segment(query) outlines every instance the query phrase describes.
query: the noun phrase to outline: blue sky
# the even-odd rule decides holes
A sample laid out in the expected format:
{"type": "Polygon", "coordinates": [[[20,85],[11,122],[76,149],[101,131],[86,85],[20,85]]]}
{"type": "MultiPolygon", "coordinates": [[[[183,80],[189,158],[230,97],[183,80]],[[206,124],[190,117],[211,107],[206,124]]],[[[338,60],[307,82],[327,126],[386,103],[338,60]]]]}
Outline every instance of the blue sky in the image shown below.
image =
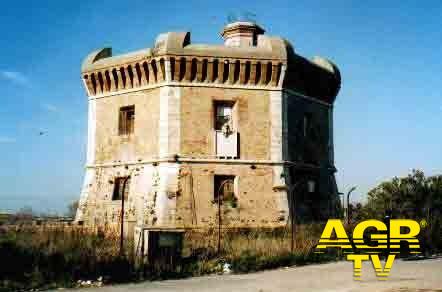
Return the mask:
{"type": "Polygon", "coordinates": [[[335,144],[338,185],[343,192],[356,185],[354,199],[361,200],[367,191],[383,180],[406,174],[413,168],[423,169],[428,175],[442,173],[442,89],[442,1],[266,1],[176,1],[107,1],[8,1],[2,5],[0,13],[0,81],[2,105],[0,109],[0,151],[1,155],[0,180],[0,210],[14,210],[26,205],[45,212],[64,211],[68,202],[79,197],[85,160],[87,99],[80,78],[80,66],[83,58],[94,49],[112,45],[115,54],[152,46],[156,35],[162,32],[191,30],[192,42],[221,43],[219,34],[230,12],[249,11],[256,14],[256,19],[270,34],[282,36],[290,40],[299,54],[308,57],[318,55],[328,57],[338,64],[343,78],[342,89],[335,104],[335,144]]]}

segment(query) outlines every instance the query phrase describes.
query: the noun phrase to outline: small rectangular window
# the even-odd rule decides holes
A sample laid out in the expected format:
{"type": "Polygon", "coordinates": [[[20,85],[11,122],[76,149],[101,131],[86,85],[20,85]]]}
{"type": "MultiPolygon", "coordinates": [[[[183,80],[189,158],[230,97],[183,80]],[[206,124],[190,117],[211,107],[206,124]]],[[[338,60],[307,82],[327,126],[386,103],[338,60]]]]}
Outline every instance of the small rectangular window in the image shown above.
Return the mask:
{"type": "Polygon", "coordinates": [[[131,177],[119,177],[115,179],[114,184],[114,188],[113,193],[112,200],[121,200],[123,197],[123,193],[124,195],[124,200],[127,200],[129,192],[130,178],[131,177]],[[126,180],[126,184],[125,182],[126,180]]]}
{"type": "Polygon", "coordinates": [[[133,105],[129,106],[121,107],[119,113],[119,135],[128,135],[133,133],[134,131],[135,111],[135,106],[133,105]]]}
{"type": "Polygon", "coordinates": [[[234,185],[235,176],[229,175],[215,175],[214,178],[214,200],[217,201],[219,196],[222,201],[230,201],[235,200],[234,185]]]}
{"type": "Polygon", "coordinates": [[[312,120],[312,114],[310,113],[305,113],[303,119],[303,136],[306,137],[309,135],[309,131],[310,131],[312,124],[311,126],[312,120]]]}
{"type": "Polygon", "coordinates": [[[233,128],[233,120],[232,113],[233,105],[232,103],[224,102],[215,102],[215,126],[214,124],[215,130],[216,130],[222,131],[224,127],[228,126],[231,131],[233,128]]]}

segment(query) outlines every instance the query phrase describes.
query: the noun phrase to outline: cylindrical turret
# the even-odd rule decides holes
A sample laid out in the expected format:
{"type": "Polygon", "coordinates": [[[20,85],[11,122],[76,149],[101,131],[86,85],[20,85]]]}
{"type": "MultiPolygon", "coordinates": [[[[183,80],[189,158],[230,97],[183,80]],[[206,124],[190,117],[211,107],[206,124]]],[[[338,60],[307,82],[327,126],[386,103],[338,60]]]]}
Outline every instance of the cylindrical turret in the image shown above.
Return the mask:
{"type": "Polygon", "coordinates": [[[225,26],[221,34],[225,41],[224,45],[234,47],[239,47],[256,46],[257,44],[258,35],[263,34],[265,30],[253,22],[243,21],[239,21],[235,22],[229,24],[225,26]]]}

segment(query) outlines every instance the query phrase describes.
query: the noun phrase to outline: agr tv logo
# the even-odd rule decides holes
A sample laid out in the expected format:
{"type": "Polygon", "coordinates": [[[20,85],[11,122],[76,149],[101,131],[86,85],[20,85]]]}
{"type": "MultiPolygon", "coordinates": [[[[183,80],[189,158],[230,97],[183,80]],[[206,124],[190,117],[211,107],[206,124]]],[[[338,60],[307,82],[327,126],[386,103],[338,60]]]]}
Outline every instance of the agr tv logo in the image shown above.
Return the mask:
{"type": "Polygon", "coordinates": [[[354,229],[352,239],[349,238],[340,219],[329,219],[324,229],[315,251],[317,253],[324,253],[325,249],[330,248],[340,248],[347,254],[346,259],[353,262],[355,280],[361,280],[362,266],[363,261],[371,260],[377,276],[378,280],[386,280],[391,270],[396,255],[400,253],[401,245],[408,244],[409,253],[414,254],[420,254],[419,240],[415,237],[420,233],[420,225],[416,221],[407,219],[390,219],[388,225],[383,222],[378,220],[368,220],[360,222],[354,229]],[[379,255],[384,253],[386,257],[385,264],[383,268],[381,262],[379,255]],[[332,238],[334,230],[336,236],[332,238]],[[375,232],[367,232],[374,229],[375,232]]]}

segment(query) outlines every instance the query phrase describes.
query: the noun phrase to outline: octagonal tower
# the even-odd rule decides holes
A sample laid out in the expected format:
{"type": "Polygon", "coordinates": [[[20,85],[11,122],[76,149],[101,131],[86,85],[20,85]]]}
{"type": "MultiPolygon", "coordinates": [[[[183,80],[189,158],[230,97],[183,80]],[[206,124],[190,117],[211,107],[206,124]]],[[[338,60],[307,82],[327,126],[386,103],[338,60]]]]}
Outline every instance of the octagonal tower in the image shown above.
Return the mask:
{"type": "Polygon", "coordinates": [[[333,102],[340,88],[341,78],[337,67],[329,61],[318,57],[308,60],[296,54],[292,46],[284,39],[265,35],[262,28],[252,22],[236,22],[227,25],[222,32],[224,45],[191,44],[190,32],[170,32],[158,35],[154,47],[114,57],[110,48],[100,49],[87,56],[82,65],[82,78],[88,97],[88,139],[86,172],[76,219],[88,225],[118,224],[121,219],[121,199],[125,200],[124,219],[128,235],[132,235],[134,230],[204,228],[217,225],[218,199],[223,204],[223,227],[278,227],[286,224],[291,212],[296,214],[299,220],[320,220],[332,215],[338,201],[334,177],[333,138],[333,102]],[[295,208],[291,208],[294,197],[297,203],[295,208]]]}

